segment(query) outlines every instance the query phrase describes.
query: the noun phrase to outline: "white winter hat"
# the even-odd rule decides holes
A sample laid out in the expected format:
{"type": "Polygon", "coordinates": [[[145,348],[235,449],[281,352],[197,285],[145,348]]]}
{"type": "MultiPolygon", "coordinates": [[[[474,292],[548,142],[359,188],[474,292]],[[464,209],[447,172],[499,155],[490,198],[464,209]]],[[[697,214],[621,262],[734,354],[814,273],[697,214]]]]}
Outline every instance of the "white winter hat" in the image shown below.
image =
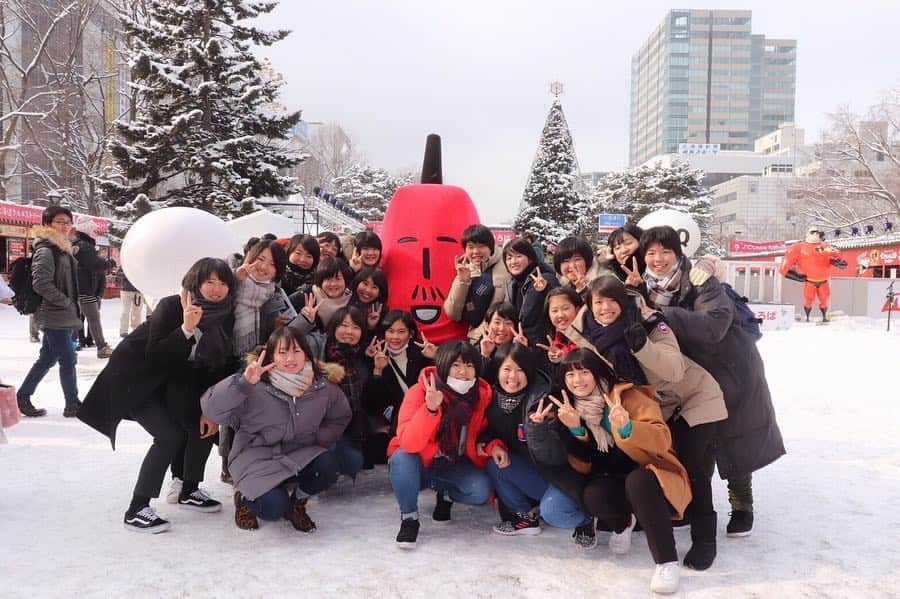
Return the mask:
{"type": "Polygon", "coordinates": [[[80,216],[76,219],[74,227],[76,231],[92,236],[97,228],[96,224],[92,218],[84,216],[80,216]]]}

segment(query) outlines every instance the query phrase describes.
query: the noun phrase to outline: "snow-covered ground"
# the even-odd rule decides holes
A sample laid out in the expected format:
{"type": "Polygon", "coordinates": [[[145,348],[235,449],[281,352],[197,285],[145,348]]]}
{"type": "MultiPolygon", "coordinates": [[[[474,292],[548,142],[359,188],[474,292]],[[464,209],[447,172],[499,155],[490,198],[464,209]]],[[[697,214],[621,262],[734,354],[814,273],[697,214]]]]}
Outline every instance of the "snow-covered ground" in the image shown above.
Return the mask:
{"type": "MultiPolygon", "coordinates": [[[[638,532],[629,556],[610,556],[604,544],[592,551],[576,551],[568,531],[546,528],[539,537],[505,538],[489,532],[496,519],[490,507],[454,506],[452,524],[440,527],[424,516],[418,549],[407,554],[393,546],[399,519],[384,467],[359,477],[355,484],[345,480],[309,505],[319,530],[311,535],[295,532],[285,520],[248,533],[234,527],[230,487],[218,481],[218,459],[209,459],[205,487],[227,506],[218,515],[180,511],[161,500],[154,504],[174,524],[170,533],[140,536],[122,529],[122,516],[149,438],[135,423],[124,422],[120,428],[118,452],[112,453],[107,439],[75,420],[62,418],[63,401],[55,368],[47,376],[32,399],[51,414],[7,430],[9,445],[0,446],[0,597],[268,597],[276,594],[299,597],[648,597],[652,563],[643,535],[638,532]]],[[[701,573],[684,570],[680,594],[693,597],[900,597],[900,439],[898,389],[900,332],[885,333],[883,323],[853,318],[822,327],[800,325],[788,331],[767,333],[760,345],[789,455],[754,476],[756,519],[752,537],[736,539],[725,538],[728,506],[724,483],[715,479],[715,498],[720,517],[717,560],[711,570],[701,573]]],[[[20,384],[40,347],[27,341],[27,322],[9,307],[0,307],[0,376],[5,383],[20,384]]],[[[79,355],[78,378],[82,396],[104,364],[86,350],[79,355]]],[[[118,340],[119,301],[106,301],[102,310],[107,338],[118,340]]],[[[675,530],[681,557],[691,544],[687,528],[675,530]]],[[[434,494],[422,493],[419,510],[426,516],[433,507],[434,494]]]]}

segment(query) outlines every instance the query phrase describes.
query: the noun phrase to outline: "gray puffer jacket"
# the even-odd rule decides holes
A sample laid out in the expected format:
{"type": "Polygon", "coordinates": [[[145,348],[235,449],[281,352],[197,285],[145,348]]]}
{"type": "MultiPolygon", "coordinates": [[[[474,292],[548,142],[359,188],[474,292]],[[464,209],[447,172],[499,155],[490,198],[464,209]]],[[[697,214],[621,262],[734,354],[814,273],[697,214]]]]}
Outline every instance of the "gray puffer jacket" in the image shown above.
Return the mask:
{"type": "Polygon", "coordinates": [[[78,300],[77,263],[73,255],[73,246],[65,236],[50,227],[40,227],[35,230],[35,240],[32,262],[32,281],[34,291],[44,299],[34,314],[35,323],[41,330],[77,330],[82,327],[80,310],[78,300]]]}
{"type": "Polygon", "coordinates": [[[277,389],[267,381],[252,385],[239,373],[223,380],[206,391],[200,400],[203,413],[207,418],[221,425],[227,425],[235,430],[233,443],[228,458],[228,467],[237,488],[247,499],[256,499],[300,471],[340,439],[351,418],[350,406],[343,392],[336,386],[320,378],[315,379],[306,392],[300,397],[291,397],[277,389]]]}

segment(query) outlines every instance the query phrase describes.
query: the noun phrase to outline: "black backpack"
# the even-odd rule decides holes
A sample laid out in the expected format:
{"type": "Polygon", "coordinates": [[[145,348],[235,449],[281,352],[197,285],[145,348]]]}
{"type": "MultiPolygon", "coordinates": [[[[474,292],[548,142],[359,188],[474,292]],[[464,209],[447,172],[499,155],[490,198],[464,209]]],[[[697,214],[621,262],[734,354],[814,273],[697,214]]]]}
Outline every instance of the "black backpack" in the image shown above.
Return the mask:
{"type": "Polygon", "coordinates": [[[737,317],[741,328],[756,342],[762,337],[761,327],[762,319],[758,318],[748,306],[748,298],[741,296],[727,283],[722,283],[725,293],[734,304],[737,317]]]}
{"type": "MultiPolygon", "coordinates": [[[[12,300],[13,305],[21,315],[30,315],[34,314],[44,299],[33,289],[32,264],[33,256],[17,258],[10,266],[9,286],[15,294],[12,300]]],[[[53,250],[54,262],[57,258],[57,252],[53,250]]]]}

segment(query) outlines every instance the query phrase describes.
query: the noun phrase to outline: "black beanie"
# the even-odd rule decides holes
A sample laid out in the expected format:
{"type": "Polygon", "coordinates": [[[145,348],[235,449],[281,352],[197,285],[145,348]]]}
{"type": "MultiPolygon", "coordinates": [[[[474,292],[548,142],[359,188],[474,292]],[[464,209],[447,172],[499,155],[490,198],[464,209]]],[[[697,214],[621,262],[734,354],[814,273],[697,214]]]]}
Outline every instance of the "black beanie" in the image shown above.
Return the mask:
{"type": "Polygon", "coordinates": [[[590,291],[591,295],[597,294],[612,299],[617,302],[622,310],[624,311],[628,302],[628,297],[624,283],[614,276],[610,275],[603,275],[593,280],[590,286],[590,291]]]}

